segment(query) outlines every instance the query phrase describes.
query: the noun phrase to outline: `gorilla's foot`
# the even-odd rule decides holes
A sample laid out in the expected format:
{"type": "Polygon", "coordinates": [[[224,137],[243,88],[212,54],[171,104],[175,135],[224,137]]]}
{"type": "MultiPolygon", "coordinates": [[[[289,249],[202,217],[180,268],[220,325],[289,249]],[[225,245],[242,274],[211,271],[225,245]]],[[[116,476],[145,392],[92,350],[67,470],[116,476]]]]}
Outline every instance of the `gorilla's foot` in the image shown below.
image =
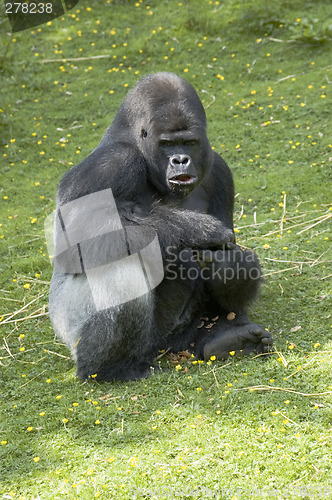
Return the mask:
{"type": "Polygon", "coordinates": [[[260,325],[253,323],[249,323],[245,325],[228,327],[224,329],[220,328],[215,334],[208,339],[203,348],[203,356],[205,360],[209,360],[211,356],[216,356],[217,359],[224,359],[228,357],[230,353],[235,351],[236,354],[248,355],[252,352],[261,353],[266,353],[271,349],[273,342],[271,334],[260,325]]]}

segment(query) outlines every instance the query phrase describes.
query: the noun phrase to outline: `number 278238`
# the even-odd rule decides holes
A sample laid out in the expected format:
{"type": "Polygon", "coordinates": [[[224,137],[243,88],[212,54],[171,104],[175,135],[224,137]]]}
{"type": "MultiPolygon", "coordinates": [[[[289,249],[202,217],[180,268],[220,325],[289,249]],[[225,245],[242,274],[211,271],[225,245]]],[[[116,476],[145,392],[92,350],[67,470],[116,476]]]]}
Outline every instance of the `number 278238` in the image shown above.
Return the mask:
{"type": "Polygon", "coordinates": [[[33,14],[52,13],[52,3],[31,3],[11,2],[7,2],[5,5],[6,10],[6,14],[16,14],[21,12],[23,14],[33,14]]]}

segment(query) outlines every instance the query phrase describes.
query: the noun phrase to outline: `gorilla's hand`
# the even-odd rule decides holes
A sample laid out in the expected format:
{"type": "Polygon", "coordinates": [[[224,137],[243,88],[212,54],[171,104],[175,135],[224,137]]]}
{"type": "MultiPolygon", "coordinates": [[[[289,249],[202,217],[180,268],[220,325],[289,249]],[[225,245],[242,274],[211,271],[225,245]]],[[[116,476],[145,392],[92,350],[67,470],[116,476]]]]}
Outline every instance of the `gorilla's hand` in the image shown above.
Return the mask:
{"type": "Polygon", "coordinates": [[[195,252],[195,259],[200,266],[201,267],[208,267],[212,263],[217,263],[220,265],[224,264],[228,266],[236,261],[236,256],[237,256],[244,251],[241,248],[233,242],[229,240],[222,249],[213,249],[208,248],[204,249],[197,249],[195,252]]]}
{"type": "Polygon", "coordinates": [[[155,228],[158,234],[159,240],[162,246],[166,236],[165,246],[180,246],[185,248],[200,249],[216,249],[232,248],[235,241],[235,237],[233,231],[223,222],[212,215],[189,210],[185,210],[172,207],[166,205],[156,204],[150,212],[148,225],[155,228]]]}
{"type": "Polygon", "coordinates": [[[231,249],[235,248],[235,238],[234,234],[232,230],[227,228],[220,222],[216,228],[209,231],[205,239],[196,242],[198,243],[191,248],[203,250],[209,249],[212,253],[224,250],[225,249],[231,249]]]}

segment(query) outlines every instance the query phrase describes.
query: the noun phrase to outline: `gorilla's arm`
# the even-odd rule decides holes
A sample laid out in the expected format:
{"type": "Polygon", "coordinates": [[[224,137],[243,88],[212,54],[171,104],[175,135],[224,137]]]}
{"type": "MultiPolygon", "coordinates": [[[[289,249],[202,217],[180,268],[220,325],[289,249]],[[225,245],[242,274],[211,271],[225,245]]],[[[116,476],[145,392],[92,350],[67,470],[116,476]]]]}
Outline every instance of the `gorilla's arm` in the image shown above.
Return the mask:
{"type": "Polygon", "coordinates": [[[206,249],[221,248],[233,240],[233,233],[219,220],[211,215],[195,212],[188,210],[183,210],[159,204],[157,204],[148,212],[137,213],[137,206],[133,212],[130,205],[120,210],[120,215],[125,226],[129,226],[133,224],[146,225],[154,229],[157,233],[163,255],[166,247],[172,247],[180,249],[188,247],[195,249],[206,249]]]}

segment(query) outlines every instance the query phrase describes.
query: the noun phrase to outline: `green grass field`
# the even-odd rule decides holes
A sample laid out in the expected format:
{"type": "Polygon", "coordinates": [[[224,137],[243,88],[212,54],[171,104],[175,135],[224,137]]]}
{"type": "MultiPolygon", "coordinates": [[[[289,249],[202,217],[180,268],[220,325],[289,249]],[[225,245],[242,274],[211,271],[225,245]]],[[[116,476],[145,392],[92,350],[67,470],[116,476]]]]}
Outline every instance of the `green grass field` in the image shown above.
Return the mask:
{"type": "Polygon", "coordinates": [[[0,289],[0,448],[1,498],[26,499],[160,498],[291,499],[332,499],[332,454],[331,401],[332,387],[331,226],[332,136],[331,132],[332,34],[331,1],[323,0],[264,1],[260,0],[125,1],[81,0],[74,10],[48,24],[13,34],[0,5],[0,88],[1,163],[0,202],[1,280],[0,289]],[[251,317],[274,333],[275,348],[268,360],[253,356],[243,359],[232,357],[224,362],[180,361],[177,367],[169,361],[161,361],[169,369],[138,382],[99,383],[78,381],[68,350],[55,337],[48,316],[48,291],[51,272],[43,230],[44,218],[54,210],[57,184],[63,173],[89,154],[99,141],[129,89],[142,75],[163,70],[175,72],[194,85],[207,111],[209,141],[231,166],[236,186],[235,224],[239,243],[257,250],[266,278],[260,299],[251,310],[251,317]]]}

